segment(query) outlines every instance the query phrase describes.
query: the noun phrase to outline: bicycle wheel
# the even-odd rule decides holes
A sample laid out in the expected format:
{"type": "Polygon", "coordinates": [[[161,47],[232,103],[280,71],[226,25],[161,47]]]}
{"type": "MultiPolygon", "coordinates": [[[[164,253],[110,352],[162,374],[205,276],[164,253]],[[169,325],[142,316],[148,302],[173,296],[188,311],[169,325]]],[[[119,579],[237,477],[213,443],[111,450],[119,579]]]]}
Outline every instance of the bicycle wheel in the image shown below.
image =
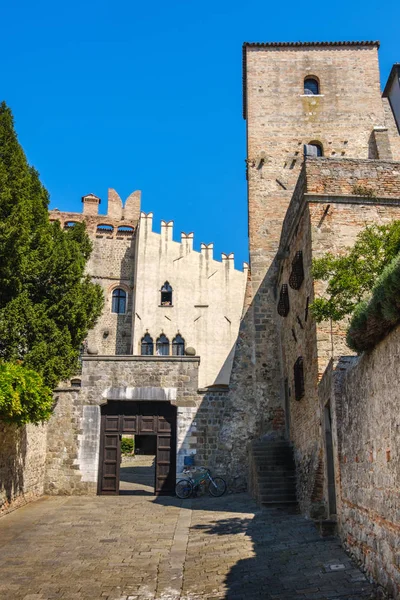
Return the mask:
{"type": "Polygon", "coordinates": [[[193,486],[191,482],[187,479],[182,479],[184,480],[179,480],[176,485],[175,490],[176,496],[181,499],[185,499],[189,498],[192,494],[193,490],[193,486]]]}
{"type": "Polygon", "coordinates": [[[210,480],[210,483],[208,489],[209,494],[215,497],[217,497],[222,496],[225,492],[227,488],[226,482],[225,482],[223,478],[219,477],[215,477],[210,480]]]}

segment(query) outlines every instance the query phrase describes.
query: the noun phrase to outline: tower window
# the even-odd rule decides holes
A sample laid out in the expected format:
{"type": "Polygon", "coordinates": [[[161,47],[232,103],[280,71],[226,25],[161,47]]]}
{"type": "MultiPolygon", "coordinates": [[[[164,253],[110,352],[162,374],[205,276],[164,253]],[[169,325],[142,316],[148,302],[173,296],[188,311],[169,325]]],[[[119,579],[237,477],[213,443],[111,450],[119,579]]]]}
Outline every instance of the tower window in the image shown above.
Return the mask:
{"type": "Polygon", "coordinates": [[[319,84],[318,79],[310,77],[306,77],[304,81],[304,94],[307,95],[319,95],[319,84]]]}
{"type": "Polygon", "coordinates": [[[323,155],[323,149],[322,145],[318,142],[313,141],[308,144],[304,146],[304,154],[305,156],[314,157],[322,157],[323,155]]]}
{"type": "Polygon", "coordinates": [[[112,296],[112,313],[123,314],[126,312],[126,299],[127,295],[125,291],[121,288],[113,289],[112,296]]]}
{"type": "Polygon", "coordinates": [[[154,351],[154,345],[153,340],[150,335],[147,332],[143,338],[142,337],[141,344],[141,355],[153,355],[154,351]]]}
{"type": "Polygon", "coordinates": [[[162,287],[161,290],[161,306],[172,306],[172,288],[167,280],[162,287]]]}
{"type": "Polygon", "coordinates": [[[158,339],[157,338],[156,345],[156,355],[159,356],[168,356],[169,354],[169,341],[167,337],[163,334],[162,333],[158,339]]]}
{"type": "Polygon", "coordinates": [[[172,343],[172,355],[177,356],[183,356],[185,351],[185,341],[181,336],[180,334],[177,334],[173,340],[172,343]]]}

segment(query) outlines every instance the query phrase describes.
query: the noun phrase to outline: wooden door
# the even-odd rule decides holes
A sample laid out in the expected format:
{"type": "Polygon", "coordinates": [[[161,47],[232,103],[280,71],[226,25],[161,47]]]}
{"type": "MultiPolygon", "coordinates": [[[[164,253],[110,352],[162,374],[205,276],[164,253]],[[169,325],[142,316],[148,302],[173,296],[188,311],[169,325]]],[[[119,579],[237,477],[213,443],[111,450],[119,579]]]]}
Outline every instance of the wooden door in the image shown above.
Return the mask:
{"type": "Polygon", "coordinates": [[[155,490],[156,494],[169,494],[174,492],[176,475],[176,413],[172,406],[167,408],[173,409],[167,411],[163,410],[164,414],[158,416],[157,441],[156,470],[156,486],[155,490]]]}
{"type": "Polygon", "coordinates": [[[108,415],[102,415],[102,429],[100,455],[101,463],[99,482],[99,493],[105,495],[119,495],[120,462],[121,458],[120,441],[120,418],[118,415],[114,416],[108,415]]]}

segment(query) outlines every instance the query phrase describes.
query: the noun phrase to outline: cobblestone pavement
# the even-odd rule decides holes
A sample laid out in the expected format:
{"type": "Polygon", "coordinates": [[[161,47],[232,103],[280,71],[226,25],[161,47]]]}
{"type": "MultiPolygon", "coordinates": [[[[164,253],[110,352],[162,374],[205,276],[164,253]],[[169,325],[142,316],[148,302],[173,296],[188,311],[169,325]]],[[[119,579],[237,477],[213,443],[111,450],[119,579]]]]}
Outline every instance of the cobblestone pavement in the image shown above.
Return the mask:
{"type": "Polygon", "coordinates": [[[359,600],[372,597],[372,588],[358,569],[353,566],[336,539],[321,539],[312,524],[300,516],[275,509],[259,510],[245,493],[216,499],[204,497],[183,501],[173,498],[156,498],[152,495],[108,497],[61,497],[43,498],[0,519],[0,537],[2,548],[0,563],[0,600],[147,600],[262,599],[275,600],[359,600]]]}

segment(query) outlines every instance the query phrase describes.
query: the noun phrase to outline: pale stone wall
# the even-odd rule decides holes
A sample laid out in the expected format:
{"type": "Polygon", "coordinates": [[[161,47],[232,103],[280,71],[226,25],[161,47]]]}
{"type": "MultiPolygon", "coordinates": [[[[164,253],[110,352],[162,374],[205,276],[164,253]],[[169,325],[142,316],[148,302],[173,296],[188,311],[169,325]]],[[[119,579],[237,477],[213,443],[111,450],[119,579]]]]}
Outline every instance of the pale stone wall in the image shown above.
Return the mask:
{"type": "Polygon", "coordinates": [[[399,458],[400,438],[400,382],[398,364],[400,352],[400,328],[396,328],[371,353],[364,353],[361,357],[343,358],[330,364],[320,386],[321,407],[330,402],[332,407],[333,421],[338,528],[341,538],[350,552],[364,567],[375,580],[385,587],[391,597],[400,599],[400,576],[398,554],[400,543],[400,462],[399,458]]]}
{"type": "Polygon", "coordinates": [[[0,515],[35,499],[43,494],[45,469],[47,424],[34,425],[30,424],[19,428],[14,425],[8,425],[0,421],[0,515]]]}
{"type": "Polygon", "coordinates": [[[152,215],[141,214],[136,254],[136,279],[133,354],[141,354],[141,340],[147,331],[153,339],[155,348],[157,338],[164,332],[172,345],[172,340],[178,333],[184,338],[186,347],[192,347],[201,358],[199,377],[199,387],[229,383],[231,364],[242,312],[247,273],[247,264],[243,272],[234,269],[234,255],[222,255],[222,262],[214,260],[212,244],[201,246],[201,252],[193,251],[193,234],[182,234],[180,243],[173,241],[173,223],[161,222],[161,235],[152,231],[152,215]],[[167,280],[173,289],[173,306],[161,306],[160,289],[167,280]]]}
{"type": "Polygon", "coordinates": [[[395,64],[392,69],[387,85],[385,89],[384,96],[388,98],[390,105],[392,111],[399,131],[400,131],[400,64],[395,64]]]}

